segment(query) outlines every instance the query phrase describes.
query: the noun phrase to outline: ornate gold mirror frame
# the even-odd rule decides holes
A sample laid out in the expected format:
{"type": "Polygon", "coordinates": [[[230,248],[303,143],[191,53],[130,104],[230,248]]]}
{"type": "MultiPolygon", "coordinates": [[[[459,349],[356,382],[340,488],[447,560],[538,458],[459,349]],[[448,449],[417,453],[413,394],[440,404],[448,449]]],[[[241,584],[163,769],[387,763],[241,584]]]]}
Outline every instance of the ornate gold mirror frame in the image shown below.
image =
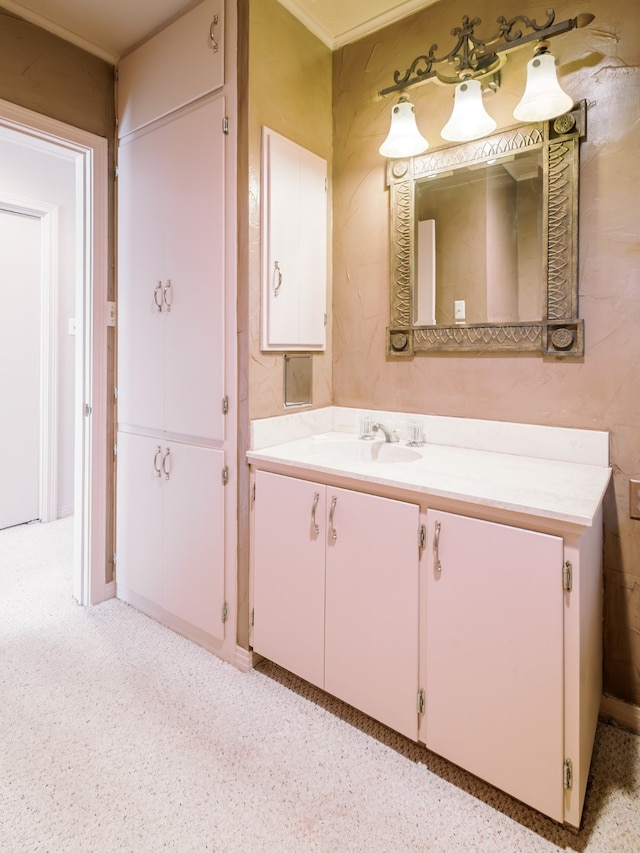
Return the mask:
{"type": "Polygon", "coordinates": [[[540,352],[546,356],[578,357],[584,355],[584,326],[578,315],[578,212],[579,144],[585,133],[586,111],[584,102],[570,112],[550,122],[522,125],[483,139],[435,150],[406,160],[391,161],[387,168],[387,182],[390,189],[391,221],[391,281],[390,324],[387,330],[387,355],[407,358],[424,352],[540,352]],[[543,282],[542,319],[530,322],[418,326],[413,323],[416,295],[415,268],[415,181],[472,164],[479,164],[508,154],[541,150],[543,179],[542,242],[543,282]]]}

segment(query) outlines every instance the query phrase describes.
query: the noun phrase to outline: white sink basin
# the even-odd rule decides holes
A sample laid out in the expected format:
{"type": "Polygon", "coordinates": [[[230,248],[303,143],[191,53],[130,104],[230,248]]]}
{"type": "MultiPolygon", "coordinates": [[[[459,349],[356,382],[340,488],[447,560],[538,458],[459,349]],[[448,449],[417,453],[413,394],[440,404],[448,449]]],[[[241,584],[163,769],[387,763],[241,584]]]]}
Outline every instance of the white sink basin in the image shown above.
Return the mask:
{"type": "Polygon", "coordinates": [[[374,443],[369,443],[369,456],[372,461],[383,463],[399,463],[415,461],[422,456],[417,450],[396,444],[376,442],[374,443]]]}
{"type": "Polygon", "coordinates": [[[316,436],[310,454],[311,458],[321,464],[324,462],[328,464],[334,463],[343,464],[351,462],[356,463],[363,463],[394,464],[412,462],[421,458],[420,451],[398,444],[376,440],[372,442],[368,441],[363,441],[354,436],[336,438],[332,436],[316,436]]]}

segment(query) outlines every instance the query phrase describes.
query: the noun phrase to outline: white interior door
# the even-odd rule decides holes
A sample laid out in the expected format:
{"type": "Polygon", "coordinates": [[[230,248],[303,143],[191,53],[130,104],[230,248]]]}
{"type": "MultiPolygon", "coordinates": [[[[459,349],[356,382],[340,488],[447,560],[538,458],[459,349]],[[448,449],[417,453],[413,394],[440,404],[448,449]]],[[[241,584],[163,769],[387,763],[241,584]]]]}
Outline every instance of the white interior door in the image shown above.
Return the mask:
{"type": "Polygon", "coordinates": [[[0,395],[4,415],[0,423],[1,444],[3,449],[3,472],[0,490],[0,529],[39,518],[40,416],[40,345],[41,223],[40,218],[0,209],[0,286],[3,308],[0,314],[0,395]]]}

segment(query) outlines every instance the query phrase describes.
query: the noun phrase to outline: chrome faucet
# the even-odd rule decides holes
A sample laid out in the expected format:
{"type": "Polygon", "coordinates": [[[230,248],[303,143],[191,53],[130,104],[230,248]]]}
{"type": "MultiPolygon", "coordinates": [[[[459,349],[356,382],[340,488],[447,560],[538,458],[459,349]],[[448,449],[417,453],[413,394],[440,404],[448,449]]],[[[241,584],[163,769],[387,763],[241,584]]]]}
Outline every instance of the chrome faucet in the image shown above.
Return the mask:
{"type": "Polygon", "coordinates": [[[389,443],[395,443],[399,441],[397,434],[393,431],[390,430],[381,423],[377,422],[372,424],[372,429],[374,432],[379,430],[382,431],[385,437],[385,441],[389,443]]]}

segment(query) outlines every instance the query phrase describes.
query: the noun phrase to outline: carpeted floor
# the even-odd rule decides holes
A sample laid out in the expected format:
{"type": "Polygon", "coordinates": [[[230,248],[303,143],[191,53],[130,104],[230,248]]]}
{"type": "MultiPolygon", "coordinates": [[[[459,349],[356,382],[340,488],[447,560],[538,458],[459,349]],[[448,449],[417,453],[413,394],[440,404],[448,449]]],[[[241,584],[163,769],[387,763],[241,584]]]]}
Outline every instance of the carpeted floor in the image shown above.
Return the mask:
{"type": "Polygon", "coordinates": [[[0,850],[4,853],[114,851],[205,851],[263,853],[449,851],[596,851],[637,853],[640,849],[640,738],[604,724],[599,727],[583,825],[576,835],[272,665],[244,674],[116,600],[86,610],[76,606],[71,595],[71,518],[53,523],[0,531],[0,850]]]}

